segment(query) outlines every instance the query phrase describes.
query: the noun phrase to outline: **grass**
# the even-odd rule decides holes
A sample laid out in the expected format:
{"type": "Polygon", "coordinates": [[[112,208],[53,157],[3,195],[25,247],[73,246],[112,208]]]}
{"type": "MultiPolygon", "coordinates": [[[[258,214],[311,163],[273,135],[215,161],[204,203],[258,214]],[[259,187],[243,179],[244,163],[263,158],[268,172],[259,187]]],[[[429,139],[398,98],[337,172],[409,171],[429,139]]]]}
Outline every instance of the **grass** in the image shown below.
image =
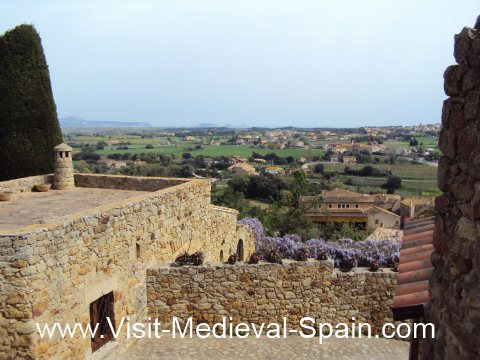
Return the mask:
{"type": "Polygon", "coordinates": [[[248,199],[251,205],[256,206],[263,209],[267,209],[270,205],[268,202],[264,202],[264,201],[248,199]]]}
{"type": "Polygon", "coordinates": [[[420,137],[415,137],[419,144],[423,144],[423,147],[426,148],[438,148],[438,137],[434,136],[418,136],[420,137]]]}

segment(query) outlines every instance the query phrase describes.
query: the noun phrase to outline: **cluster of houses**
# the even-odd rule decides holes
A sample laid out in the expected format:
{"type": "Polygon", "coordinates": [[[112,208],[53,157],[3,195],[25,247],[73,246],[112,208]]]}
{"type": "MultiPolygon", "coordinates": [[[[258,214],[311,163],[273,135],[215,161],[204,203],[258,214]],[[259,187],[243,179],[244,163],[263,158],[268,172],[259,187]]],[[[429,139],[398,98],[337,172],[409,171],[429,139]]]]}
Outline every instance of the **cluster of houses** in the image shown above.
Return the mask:
{"type": "Polygon", "coordinates": [[[373,142],[372,144],[367,144],[357,143],[353,141],[350,143],[331,143],[324,146],[324,150],[330,151],[337,154],[342,154],[347,153],[358,154],[364,152],[371,154],[375,153],[376,154],[387,154],[388,150],[387,146],[373,142]]]}
{"type": "Polygon", "coordinates": [[[119,169],[125,167],[129,165],[140,166],[146,165],[147,163],[146,161],[138,160],[133,160],[135,161],[129,160],[118,160],[110,159],[105,157],[99,160],[98,163],[101,164],[105,165],[107,168],[112,169],[119,169]]]}

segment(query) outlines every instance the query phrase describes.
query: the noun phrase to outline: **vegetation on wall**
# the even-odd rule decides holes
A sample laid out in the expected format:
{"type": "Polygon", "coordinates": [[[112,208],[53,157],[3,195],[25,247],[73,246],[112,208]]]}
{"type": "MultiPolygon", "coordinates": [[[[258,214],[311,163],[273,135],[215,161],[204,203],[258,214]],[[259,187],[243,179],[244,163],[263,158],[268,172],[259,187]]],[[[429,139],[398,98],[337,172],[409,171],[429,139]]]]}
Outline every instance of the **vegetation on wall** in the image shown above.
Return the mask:
{"type": "Polygon", "coordinates": [[[0,40],[0,180],[5,180],[53,172],[53,147],[63,142],[53,97],[48,68],[39,35],[32,25],[21,25],[3,34],[0,40]]]}

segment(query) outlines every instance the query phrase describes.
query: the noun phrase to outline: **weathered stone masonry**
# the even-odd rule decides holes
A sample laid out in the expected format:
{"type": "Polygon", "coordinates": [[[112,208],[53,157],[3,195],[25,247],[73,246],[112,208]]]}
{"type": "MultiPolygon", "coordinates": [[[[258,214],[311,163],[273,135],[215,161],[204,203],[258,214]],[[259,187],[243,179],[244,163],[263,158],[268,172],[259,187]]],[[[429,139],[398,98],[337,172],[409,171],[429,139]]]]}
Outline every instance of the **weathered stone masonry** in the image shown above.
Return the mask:
{"type": "Polygon", "coordinates": [[[300,319],[305,316],[315,317],[319,322],[328,322],[334,325],[341,322],[351,323],[353,316],[357,322],[371,323],[373,331],[378,332],[385,322],[392,322],[391,304],[395,285],[395,274],[388,269],[373,273],[359,267],[354,272],[344,273],[334,268],[331,261],[311,261],[305,262],[285,261],[285,265],[262,263],[255,265],[239,264],[232,266],[228,265],[174,268],[170,267],[152,268],[147,270],[147,297],[148,315],[170,324],[173,316],[184,319],[192,316],[194,323],[205,322],[211,324],[221,321],[222,317],[233,317],[233,322],[264,323],[283,323],[283,317],[287,317],[290,329],[299,329],[300,319]]]}
{"type": "Polygon", "coordinates": [[[439,161],[438,176],[438,184],[443,194],[436,199],[437,216],[434,237],[435,251],[431,257],[435,269],[430,281],[430,290],[431,300],[425,310],[425,320],[435,324],[436,332],[435,339],[421,340],[420,357],[424,359],[469,359],[480,358],[480,344],[476,335],[480,327],[480,155],[480,16],[474,28],[464,28],[455,38],[454,56],[458,64],[448,67],[444,75],[444,89],[449,98],[444,101],[442,115],[442,129],[440,134],[439,145],[443,155],[439,161]]]}
{"type": "MultiPolygon", "coordinates": [[[[40,339],[33,323],[68,323],[72,325],[77,321],[86,325],[90,322],[89,303],[113,290],[115,301],[114,310],[116,319],[127,315],[134,321],[143,321],[146,314],[146,268],[154,264],[170,263],[180,252],[201,250],[205,252],[207,262],[217,261],[220,248],[227,250],[235,249],[239,240],[243,240],[245,252],[247,256],[253,251],[254,237],[250,228],[236,225],[237,211],[210,206],[210,184],[204,180],[145,178],[75,174],[76,186],[99,187],[122,189],[148,190],[153,192],[59,218],[49,224],[34,224],[0,235],[0,358],[12,359],[33,358],[92,358],[90,340],[78,336],[72,339],[40,339]]],[[[28,191],[37,183],[43,183],[52,176],[41,176],[0,183],[0,189],[16,192],[28,191]]],[[[117,348],[127,343],[123,332],[116,343],[117,348]]]]}

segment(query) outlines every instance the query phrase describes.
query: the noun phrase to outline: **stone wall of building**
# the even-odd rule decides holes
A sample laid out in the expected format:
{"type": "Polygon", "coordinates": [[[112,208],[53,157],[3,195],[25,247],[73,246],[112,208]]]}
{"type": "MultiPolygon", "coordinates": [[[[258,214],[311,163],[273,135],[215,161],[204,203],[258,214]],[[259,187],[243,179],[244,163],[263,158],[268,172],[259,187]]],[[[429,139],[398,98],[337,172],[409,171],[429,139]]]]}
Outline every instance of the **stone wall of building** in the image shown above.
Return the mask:
{"type": "Polygon", "coordinates": [[[184,320],[191,316],[194,323],[205,322],[212,324],[219,321],[224,317],[232,317],[234,322],[262,323],[283,322],[283,317],[287,317],[289,328],[299,329],[299,322],[302,317],[309,316],[316,318],[318,322],[341,323],[351,323],[354,316],[356,322],[370,323],[373,331],[379,331],[385,322],[392,322],[391,305],[396,282],[394,273],[387,269],[374,273],[358,267],[354,272],[344,273],[334,268],[331,261],[311,261],[305,262],[285,261],[284,265],[263,263],[255,265],[239,264],[233,265],[209,265],[197,267],[171,267],[151,268],[147,270],[147,293],[148,315],[170,325],[174,316],[184,320]]]}
{"type": "MultiPolygon", "coordinates": [[[[183,251],[205,251],[207,261],[216,259],[210,253],[224,237],[226,244],[218,246],[234,247],[240,238],[251,248],[254,242],[253,233],[242,227],[236,228],[236,212],[218,211],[210,205],[210,183],[203,180],[177,180],[178,185],[166,187],[166,179],[115,177],[96,175],[75,175],[76,180],[81,187],[87,185],[111,188],[156,189],[160,190],[120,201],[62,218],[49,224],[39,224],[20,229],[14,234],[0,234],[0,353],[12,359],[31,358],[93,358],[89,339],[84,339],[79,335],[72,339],[68,338],[41,339],[36,331],[35,323],[67,323],[73,326],[76,321],[86,325],[90,322],[89,304],[101,296],[113,291],[115,300],[115,318],[129,316],[132,321],[143,321],[146,314],[146,268],[154,264],[166,264],[171,262],[183,251]]],[[[124,329],[115,345],[118,349],[126,344],[124,329]]]]}
{"type": "Polygon", "coordinates": [[[212,215],[211,218],[212,223],[210,235],[213,241],[209,242],[212,246],[207,253],[212,254],[211,261],[226,261],[231,254],[236,254],[239,246],[243,247],[243,259],[239,260],[248,260],[249,256],[255,249],[255,242],[247,240],[254,238],[252,230],[249,226],[237,224],[237,219],[238,211],[233,209],[211,205],[210,210],[212,215]],[[227,232],[223,230],[228,229],[227,232]]]}
{"type": "Polygon", "coordinates": [[[436,210],[438,214],[434,236],[435,253],[431,256],[435,269],[430,281],[430,290],[431,300],[426,309],[426,321],[435,323],[436,333],[435,339],[421,341],[421,359],[471,359],[480,357],[480,345],[475,335],[480,323],[480,199],[480,16],[474,28],[464,28],[455,38],[454,56],[458,64],[448,67],[444,75],[444,89],[449,98],[444,101],[442,115],[442,129],[440,134],[439,145],[443,155],[439,161],[438,176],[438,184],[443,194],[436,199],[436,210]]]}

